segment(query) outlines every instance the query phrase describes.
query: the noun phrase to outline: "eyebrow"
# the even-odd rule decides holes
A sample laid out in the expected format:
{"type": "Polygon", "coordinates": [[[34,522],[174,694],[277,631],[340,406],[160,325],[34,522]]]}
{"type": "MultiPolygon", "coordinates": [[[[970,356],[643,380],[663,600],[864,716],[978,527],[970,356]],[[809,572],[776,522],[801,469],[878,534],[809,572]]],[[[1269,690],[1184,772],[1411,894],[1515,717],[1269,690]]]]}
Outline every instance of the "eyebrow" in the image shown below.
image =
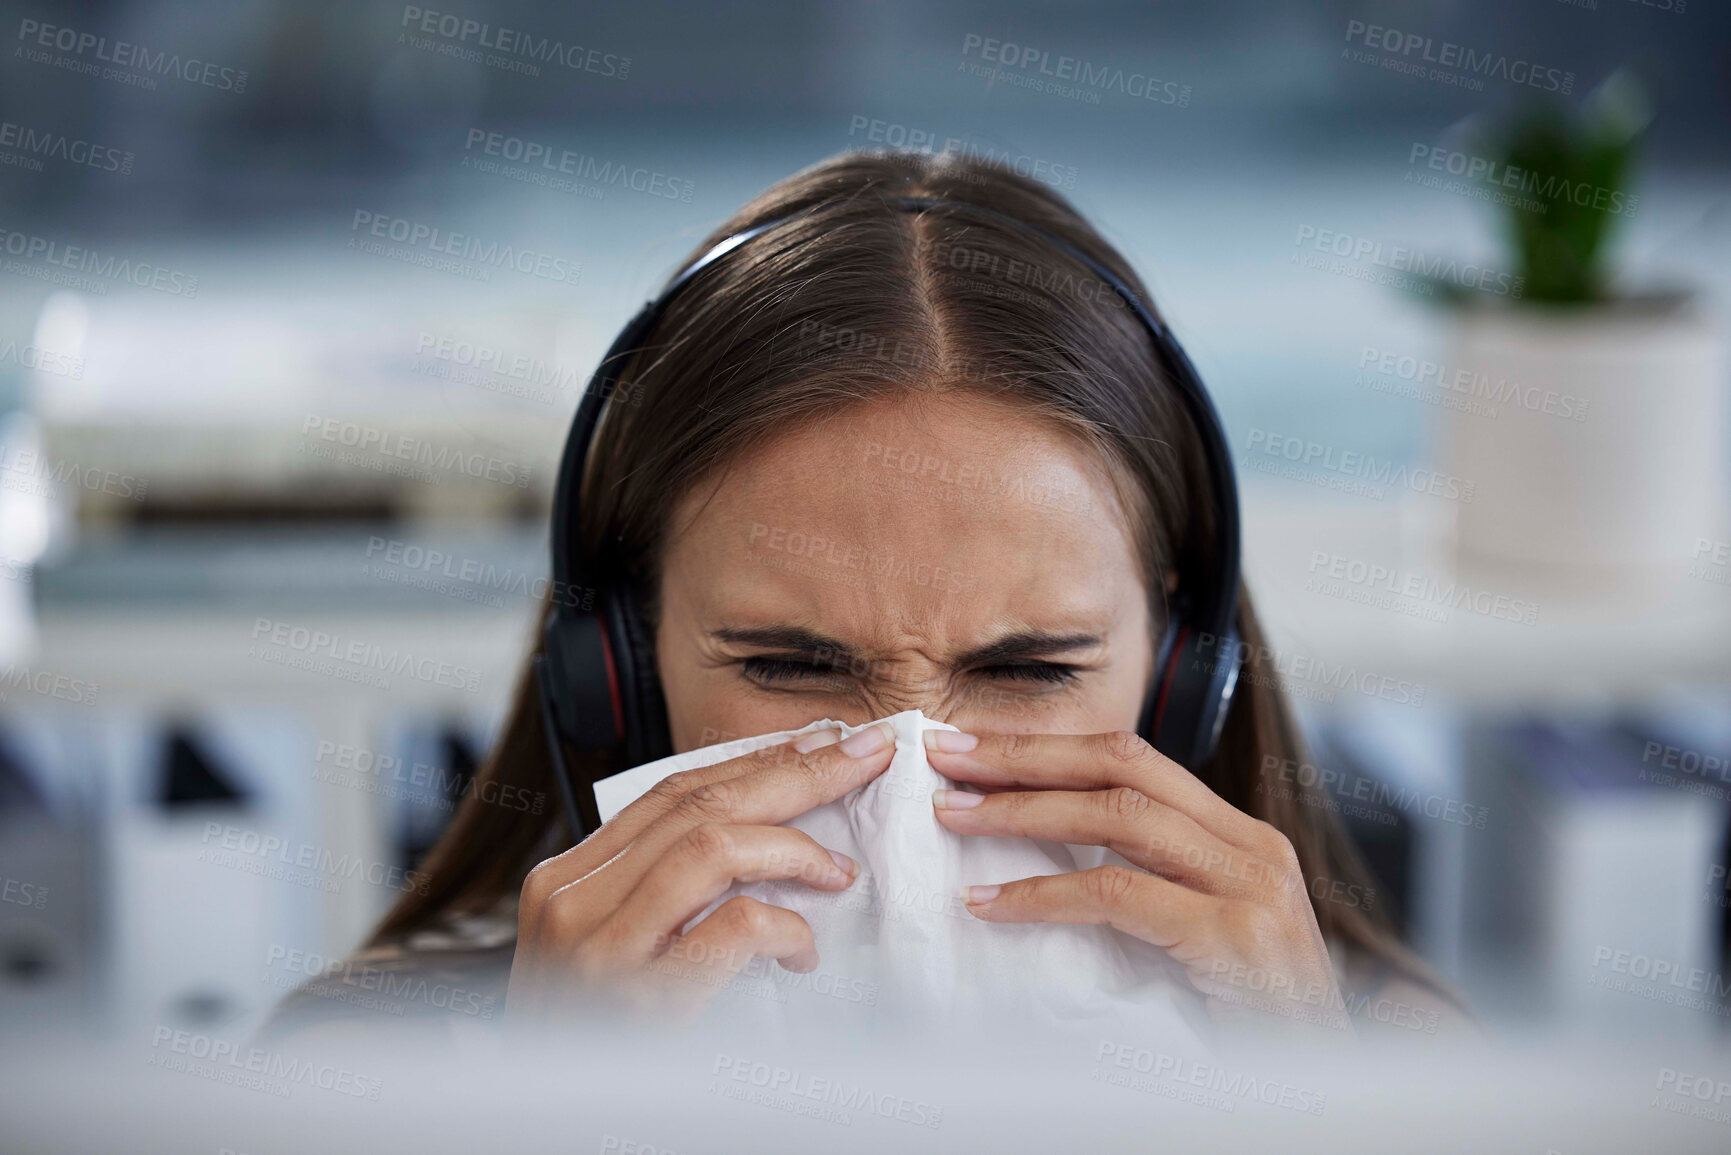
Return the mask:
{"type": "MultiPolygon", "coordinates": [[[[1023,630],[1012,633],[958,655],[955,662],[959,665],[995,664],[1018,659],[1061,654],[1100,645],[1103,640],[1100,635],[1086,632],[1056,633],[1038,630],[1023,630]]],[[[721,641],[799,652],[821,653],[851,664],[863,658],[852,646],[803,627],[779,625],[763,627],[724,627],[711,631],[711,636],[721,641]]]]}

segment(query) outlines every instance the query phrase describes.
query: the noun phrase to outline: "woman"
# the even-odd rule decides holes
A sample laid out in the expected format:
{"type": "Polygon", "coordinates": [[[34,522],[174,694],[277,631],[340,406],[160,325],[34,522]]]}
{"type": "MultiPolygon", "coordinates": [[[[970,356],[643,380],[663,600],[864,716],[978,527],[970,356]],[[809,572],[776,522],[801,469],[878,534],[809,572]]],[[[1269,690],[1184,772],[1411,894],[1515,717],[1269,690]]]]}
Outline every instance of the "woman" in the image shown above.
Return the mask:
{"type": "MultiPolygon", "coordinates": [[[[1149,336],[1120,299],[1059,245],[981,214],[898,211],[888,197],[959,200],[1032,225],[1096,260],[1148,299],[1127,263],[1049,188],[990,165],[949,156],[850,153],[784,180],[741,210],[697,250],[766,221],[795,217],[723,255],[680,292],[630,364],[598,430],[584,484],[582,542],[635,592],[663,685],[675,751],[832,717],[856,724],[914,707],[961,730],[929,753],[936,770],[982,790],[938,792],[937,820],[964,837],[1028,837],[1111,847],[1133,864],[970,889],[967,910],[984,921],[1104,923],[1166,949],[1222,1015],[1253,1009],[1309,1022],[1391,1004],[1432,1025],[1451,1005],[1378,913],[1320,896],[1371,892],[1371,878],[1321,797],[1277,785],[1265,768],[1303,759],[1296,730],[1273,677],[1246,670],[1212,759],[1184,769],[1134,735],[1178,572],[1214,541],[1198,431],[1160,374],[1149,336]]],[[[752,957],[807,971],[818,961],[809,926],[794,913],[738,896],[682,935],[682,925],[734,882],[788,877],[825,891],[848,887],[858,867],[782,823],[881,774],[891,753],[875,728],[826,746],[818,736],[670,778],[574,848],[557,805],[531,816],[483,798],[558,793],[533,679],[523,676],[483,778],[423,866],[429,885],[404,896],[351,967],[291,998],[277,1025],[347,1003],[344,987],[394,991],[407,1013],[440,1024],[460,1018],[414,994],[418,979],[489,992],[485,1017],[529,1018],[572,1001],[688,1019],[752,957]],[[716,972],[711,983],[664,964],[670,952],[716,972]]],[[[1250,655],[1265,653],[1247,595],[1238,598],[1238,631],[1250,655]]],[[[590,781],[630,768],[593,756],[576,773],[590,781]]]]}

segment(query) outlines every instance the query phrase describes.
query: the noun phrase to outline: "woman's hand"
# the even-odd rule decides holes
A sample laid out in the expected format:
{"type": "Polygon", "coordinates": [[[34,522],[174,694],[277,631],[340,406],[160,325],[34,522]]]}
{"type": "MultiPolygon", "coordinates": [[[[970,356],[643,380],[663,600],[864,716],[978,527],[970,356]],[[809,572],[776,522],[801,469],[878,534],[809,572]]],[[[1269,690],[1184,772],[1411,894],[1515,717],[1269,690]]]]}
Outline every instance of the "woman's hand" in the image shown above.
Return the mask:
{"type": "Polygon", "coordinates": [[[973,736],[933,730],[925,733],[930,764],[941,774],[992,792],[938,791],[933,800],[940,823],[959,834],[1030,838],[1107,847],[1141,869],[1112,866],[965,889],[969,912],[985,921],[1105,924],[1160,947],[1181,963],[1216,1015],[1246,1009],[1266,1011],[1293,1020],[1350,1028],[1294,849],[1281,831],[1232,807],[1185,770],[1131,732],[1078,735],[984,734],[971,749],[963,749],[973,736]]]}
{"type": "Polygon", "coordinates": [[[531,870],[521,892],[518,941],[510,979],[506,1015],[515,1022],[537,1021],[562,1008],[685,1023],[699,1016],[710,1000],[755,956],[775,958],[788,970],[805,973],[819,962],[809,924],[791,911],[738,895],[683,935],[684,925],[735,882],[795,878],[820,890],[840,891],[852,884],[859,868],[849,857],[825,849],[804,832],[778,825],[863,785],[887,769],[894,753],[893,731],[876,725],[838,743],[836,730],[823,731],[714,765],[670,775],[577,846],[531,870]]]}

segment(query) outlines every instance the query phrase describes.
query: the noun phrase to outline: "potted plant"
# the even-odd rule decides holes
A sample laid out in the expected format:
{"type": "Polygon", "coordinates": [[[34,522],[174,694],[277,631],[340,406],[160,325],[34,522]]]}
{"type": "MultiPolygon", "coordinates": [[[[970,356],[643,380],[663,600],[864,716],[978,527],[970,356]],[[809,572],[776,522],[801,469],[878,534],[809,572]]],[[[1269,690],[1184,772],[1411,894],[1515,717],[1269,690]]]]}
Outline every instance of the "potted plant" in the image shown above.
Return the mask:
{"type": "Polygon", "coordinates": [[[1465,569],[1515,571],[1549,589],[1639,585],[1655,591],[1686,571],[1691,551],[1718,526],[1724,452],[1719,334],[1687,291],[1637,290],[1618,279],[1606,243],[1640,206],[1631,181],[1635,152],[1651,115],[1645,94],[1631,75],[1618,71],[1589,95],[1577,111],[1558,101],[1528,107],[1487,131],[1476,132],[1472,152],[1485,158],[1486,182],[1496,182],[1515,292],[1499,297],[1439,284],[1450,304],[1453,352],[1446,371],[1450,389],[1479,396],[1485,404],[1442,409],[1441,457],[1448,472],[1474,483],[1474,500],[1459,506],[1453,537],[1458,560],[1465,569]]]}

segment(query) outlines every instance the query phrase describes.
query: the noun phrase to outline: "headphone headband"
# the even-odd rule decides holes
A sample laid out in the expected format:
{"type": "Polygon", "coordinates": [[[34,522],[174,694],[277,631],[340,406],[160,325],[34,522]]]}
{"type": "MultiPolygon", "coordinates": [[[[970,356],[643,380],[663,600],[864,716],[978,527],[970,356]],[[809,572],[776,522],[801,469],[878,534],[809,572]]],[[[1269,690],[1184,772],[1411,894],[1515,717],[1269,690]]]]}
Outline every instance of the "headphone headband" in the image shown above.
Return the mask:
{"type": "MultiPolygon", "coordinates": [[[[1115,291],[1147,331],[1167,382],[1176,390],[1200,439],[1214,516],[1212,565],[1206,581],[1182,574],[1138,728],[1161,751],[1193,770],[1213,754],[1236,680],[1239,661],[1235,624],[1240,570],[1240,515],[1229,447],[1219,417],[1188,356],[1136,292],[1107,266],[1041,227],[983,206],[941,198],[894,196],[884,202],[901,211],[954,210],[1024,232],[1067,254],[1115,291]]],[[[621,749],[632,766],[673,753],[652,648],[629,591],[622,586],[598,591],[593,611],[555,601],[535,674],[567,816],[577,839],[598,825],[592,790],[568,777],[560,737],[582,749],[621,749]]],[[[626,363],[640,350],[678,292],[716,261],[767,232],[830,207],[832,202],[766,221],[721,240],[680,271],[657,297],[644,305],[608,348],[577,406],[556,481],[550,536],[554,589],[595,589],[597,575],[581,544],[581,488],[590,450],[603,410],[626,363]]]]}

